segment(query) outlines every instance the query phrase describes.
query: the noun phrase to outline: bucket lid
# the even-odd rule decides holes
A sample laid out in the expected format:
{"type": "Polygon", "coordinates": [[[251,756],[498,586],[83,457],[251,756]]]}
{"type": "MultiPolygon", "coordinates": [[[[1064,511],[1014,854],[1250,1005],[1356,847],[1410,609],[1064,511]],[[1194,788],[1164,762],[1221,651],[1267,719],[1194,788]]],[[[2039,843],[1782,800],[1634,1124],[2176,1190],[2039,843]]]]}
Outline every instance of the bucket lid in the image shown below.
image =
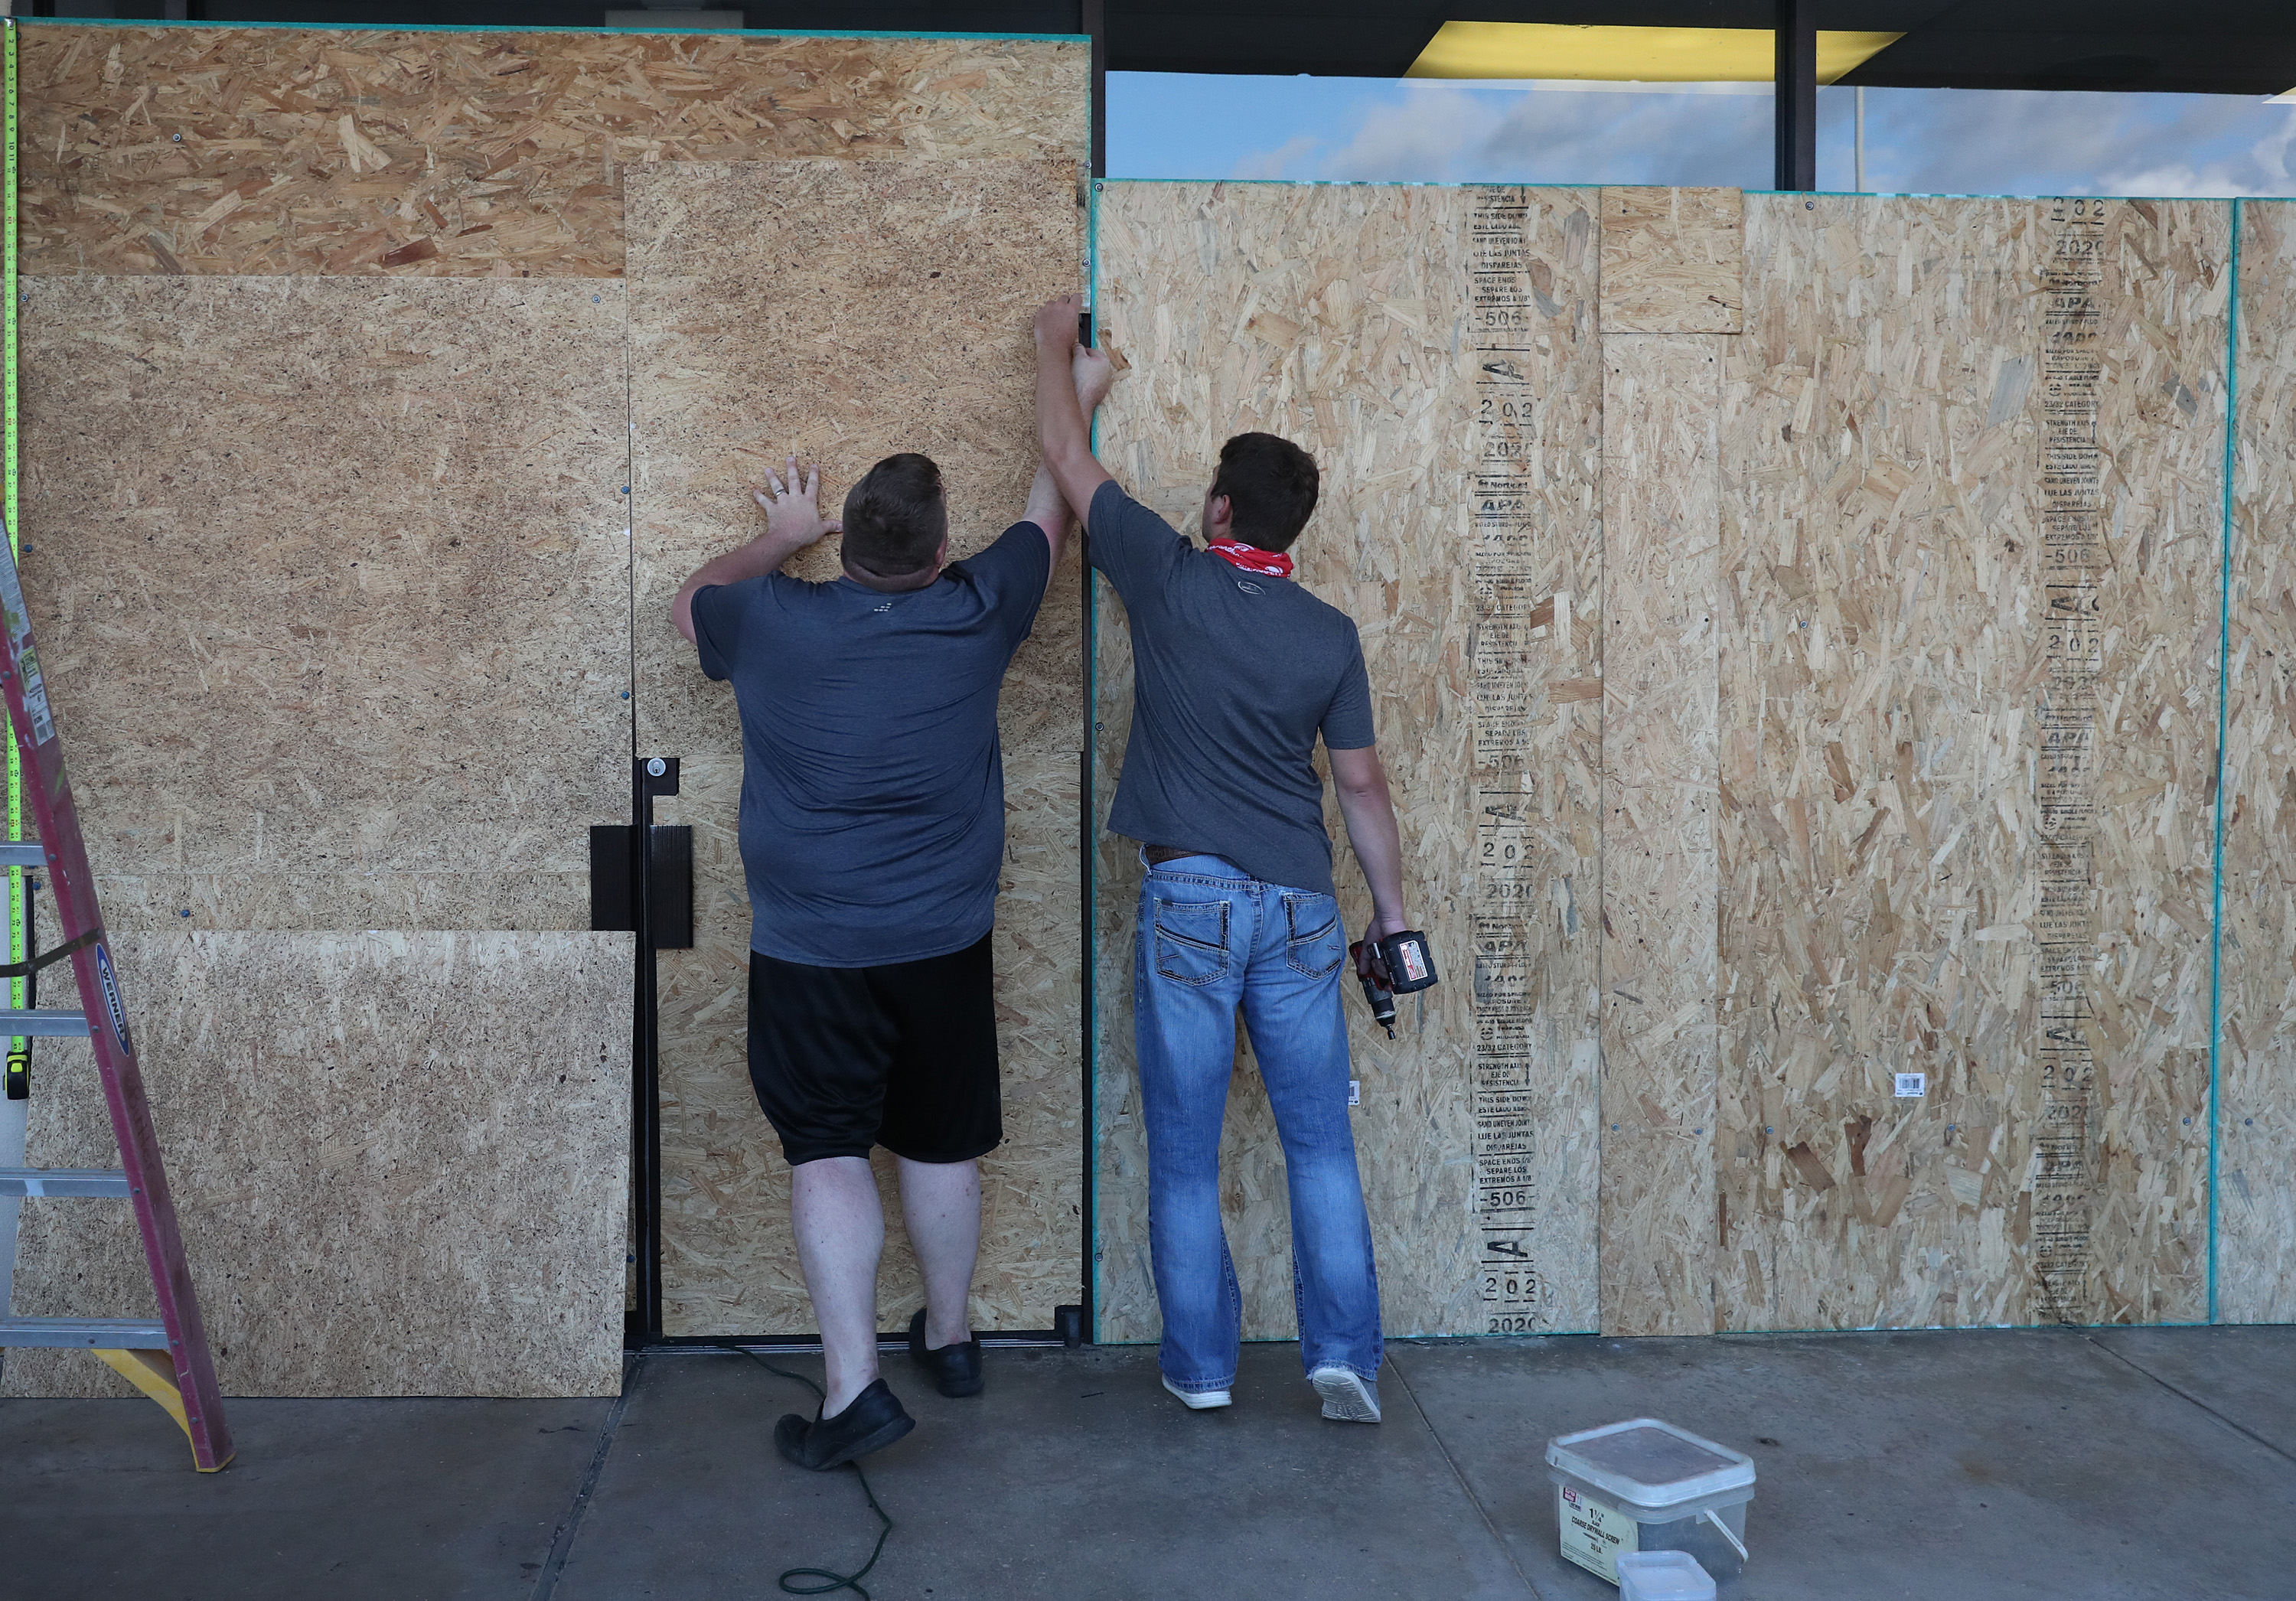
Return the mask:
{"type": "Polygon", "coordinates": [[[1664,1507],[1754,1483],[1756,1476],[1752,1458],[1658,1419],[1646,1416],[1555,1438],[1549,1442],[1546,1455],[1548,1465],[1570,1472],[1622,1501],[1644,1507],[1664,1507]]]}

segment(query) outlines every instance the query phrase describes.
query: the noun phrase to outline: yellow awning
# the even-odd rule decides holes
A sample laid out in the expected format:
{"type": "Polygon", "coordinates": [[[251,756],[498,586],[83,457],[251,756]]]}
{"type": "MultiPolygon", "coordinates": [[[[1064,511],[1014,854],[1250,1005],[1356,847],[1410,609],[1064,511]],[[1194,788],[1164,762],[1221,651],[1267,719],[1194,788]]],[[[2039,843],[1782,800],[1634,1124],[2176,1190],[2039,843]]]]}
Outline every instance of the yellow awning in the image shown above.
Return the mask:
{"type": "MultiPolygon", "coordinates": [[[[1445,23],[1406,75],[1416,78],[1570,79],[1660,82],[1771,81],[1775,74],[1775,35],[1768,29],[1634,27],[1448,21],[1445,23]]],[[[1833,83],[1902,37],[1900,33],[1819,30],[1816,37],[1818,83],[1833,83]]]]}

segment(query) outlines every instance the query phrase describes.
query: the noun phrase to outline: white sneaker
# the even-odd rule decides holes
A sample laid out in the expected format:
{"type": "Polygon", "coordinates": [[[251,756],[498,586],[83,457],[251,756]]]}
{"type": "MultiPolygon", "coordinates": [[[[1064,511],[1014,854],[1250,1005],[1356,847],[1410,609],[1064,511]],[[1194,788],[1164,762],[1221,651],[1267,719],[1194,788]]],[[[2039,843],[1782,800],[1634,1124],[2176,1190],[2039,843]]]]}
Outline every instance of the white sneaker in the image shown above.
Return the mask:
{"type": "Polygon", "coordinates": [[[1167,1391],[1178,1399],[1190,1409],[1211,1409],[1226,1408],[1232,1404],[1230,1392],[1226,1390],[1195,1392],[1184,1391],[1177,1387],[1168,1376],[1161,1381],[1167,1391]]]}
{"type": "Polygon", "coordinates": [[[1316,1368],[1309,1375],[1309,1381],[1323,1400],[1322,1416],[1328,1419],[1370,1424],[1378,1424],[1382,1416],[1375,1386],[1344,1367],[1331,1365],[1316,1368]]]}

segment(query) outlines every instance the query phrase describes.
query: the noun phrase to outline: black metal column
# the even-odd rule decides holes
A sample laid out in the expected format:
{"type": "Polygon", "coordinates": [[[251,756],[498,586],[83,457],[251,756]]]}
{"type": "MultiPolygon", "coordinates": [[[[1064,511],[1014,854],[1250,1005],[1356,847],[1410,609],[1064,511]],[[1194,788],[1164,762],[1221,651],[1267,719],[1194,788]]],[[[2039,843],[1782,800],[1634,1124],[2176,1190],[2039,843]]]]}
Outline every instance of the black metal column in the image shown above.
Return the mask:
{"type": "Polygon", "coordinates": [[[1816,189],[1816,0],[1775,0],[1775,188],[1783,191],[1809,191],[1816,189]]]}
{"type": "Polygon", "coordinates": [[[1106,39],[1104,0],[1079,0],[1078,31],[1089,35],[1089,111],[1091,150],[1090,176],[1095,179],[1106,177],[1106,113],[1105,103],[1106,39]]]}
{"type": "Polygon", "coordinates": [[[633,821],[630,871],[634,891],[630,920],[636,930],[636,987],[634,1024],[633,1121],[633,1242],[636,1305],[627,1319],[626,1343],[638,1349],[658,1342],[662,1335],[660,1078],[657,954],[653,884],[653,801],[659,796],[678,793],[677,759],[640,758],[633,760],[633,821]]]}

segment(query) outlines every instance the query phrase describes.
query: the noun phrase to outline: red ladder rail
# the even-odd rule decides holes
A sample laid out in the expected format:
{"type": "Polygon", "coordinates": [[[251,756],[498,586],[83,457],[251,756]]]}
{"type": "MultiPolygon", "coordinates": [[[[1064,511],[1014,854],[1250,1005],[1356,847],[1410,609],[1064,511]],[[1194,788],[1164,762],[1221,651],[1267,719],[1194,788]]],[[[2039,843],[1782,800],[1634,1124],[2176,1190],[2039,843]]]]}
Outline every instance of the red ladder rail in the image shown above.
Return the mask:
{"type": "MultiPolygon", "coordinates": [[[[101,914],[7,531],[0,527],[0,686],[22,764],[63,938],[59,952],[69,950],[90,1039],[152,1280],[185,1431],[200,1472],[219,1471],[234,1455],[208,1342],[101,914]]],[[[0,1305],[0,1344],[75,1345],[100,1350],[143,1343],[119,1335],[131,1325],[103,1320],[14,1318],[0,1305]]],[[[19,1031],[35,1014],[11,1014],[0,1033],[19,1031]]]]}

